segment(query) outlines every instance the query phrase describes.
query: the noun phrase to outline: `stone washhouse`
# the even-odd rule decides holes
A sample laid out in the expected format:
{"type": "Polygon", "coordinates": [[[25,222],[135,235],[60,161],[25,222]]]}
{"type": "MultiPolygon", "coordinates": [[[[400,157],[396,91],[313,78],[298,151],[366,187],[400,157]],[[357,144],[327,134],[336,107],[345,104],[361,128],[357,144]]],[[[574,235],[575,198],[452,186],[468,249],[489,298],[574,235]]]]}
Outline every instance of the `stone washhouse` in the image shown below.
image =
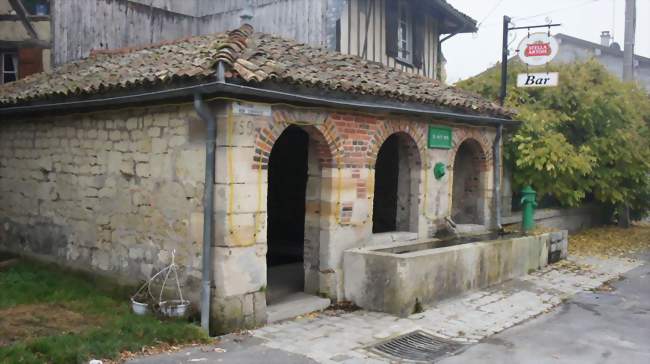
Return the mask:
{"type": "Polygon", "coordinates": [[[0,87],[0,250],[10,251],[135,283],[168,264],[173,249],[183,270],[184,289],[197,309],[208,308],[212,332],[221,333],[265,324],[274,304],[297,292],[336,301],[345,300],[343,254],[348,249],[432,237],[447,226],[446,218],[460,224],[496,226],[494,190],[500,144],[494,142],[503,127],[516,126],[511,113],[490,101],[422,76],[407,73],[376,63],[254,31],[246,25],[229,32],[195,37],[146,47],[105,52],[0,87]],[[212,168],[206,169],[215,136],[214,184],[206,185],[212,168]],[[209,119],[216,120],[216,134],[210,133],[209,119]]]}

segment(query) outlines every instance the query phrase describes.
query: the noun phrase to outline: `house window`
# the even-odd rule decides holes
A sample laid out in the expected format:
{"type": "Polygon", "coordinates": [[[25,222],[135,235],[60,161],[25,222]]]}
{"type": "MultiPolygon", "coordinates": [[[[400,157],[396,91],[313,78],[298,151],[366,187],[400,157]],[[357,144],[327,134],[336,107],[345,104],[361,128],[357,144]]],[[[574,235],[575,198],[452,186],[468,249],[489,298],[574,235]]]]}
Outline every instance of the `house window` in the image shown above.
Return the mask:
{"type": "Polygon", "coordinates": [[[49,0],[21,0],[23,6],[29,14],[33,15],[44,16],[49,15],[49,0]]]}
{"type": "Polygon", "coordinates": [[[411,64],[413,59],[412,27],[412,17],[411,8],[407,2],[403,0],[400,0],[398,4],[398,15],[397,58],[401,61],[411,64]]]}
{"type": "Polygon", "coordinates": [[[17,53],[5,52],[0,52],[0,64],[2,72],[0,80],[0,84],[16,81],[18,78],[18,58],[17,53]]]}

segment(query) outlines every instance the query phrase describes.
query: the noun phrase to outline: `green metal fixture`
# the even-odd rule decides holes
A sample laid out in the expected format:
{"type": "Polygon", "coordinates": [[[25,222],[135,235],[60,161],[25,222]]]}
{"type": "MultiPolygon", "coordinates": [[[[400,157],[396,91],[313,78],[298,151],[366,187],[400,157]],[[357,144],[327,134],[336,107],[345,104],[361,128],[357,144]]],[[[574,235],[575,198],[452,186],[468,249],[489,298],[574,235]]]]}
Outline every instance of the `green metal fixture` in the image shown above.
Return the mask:
{"type": "Polygon", "coordinates": [[[446,167],[444,163],[438,162],[440,163],[436,163],[434,167],[434,175],[436,179],[436,180],[440,180],[441,178],[445,176],[446,172],[446,167]]]}
{"type": "Polygon", "coordinates": [[[534,217],[534,211],[537,206],[536,197],[536,191],[533,190],[531,186],[525,186],[521,192],[522,196],[521,200],[522,210],[522,228],[524,232],[533,229],[535,224],[534,217]]]}

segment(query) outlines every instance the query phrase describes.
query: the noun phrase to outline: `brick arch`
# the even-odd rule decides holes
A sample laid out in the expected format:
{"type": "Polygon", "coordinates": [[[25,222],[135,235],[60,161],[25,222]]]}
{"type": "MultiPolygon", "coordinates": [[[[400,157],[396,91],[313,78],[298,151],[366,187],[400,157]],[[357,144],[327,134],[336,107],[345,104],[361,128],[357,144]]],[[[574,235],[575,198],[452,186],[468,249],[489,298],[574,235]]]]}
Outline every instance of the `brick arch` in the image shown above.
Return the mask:
{"type": "Polygon", "coordinates": [[[417,147],[418,154],[417,163],[421,165],[422,159],[426,152],[426,141],[424,129],[424,126],[415,124],[416,123],[402,121],[396,122],[386,121],[379,124],[374,132],[367,155],[367,167],[374,169],[379,150],[383,144],[391,135],[400,133],[408,136],[414,143],[417,147]]]}
{"type": "Polygon", "coordinates": [[[463,129],[459,132],[453,134],[453,147],[449,151],[449,168],[453,168],[458,151],[461,145],[462,145],[466,142],[472,143],[476,148],[479,160],[483,171],[489,170],[492,159],[492,144],[486,135],[480,131],[472,128],[473,129],[463,129]]]}
{"type": "Polygon", "coordinates": [[[488,177],[492,167],[491,145],[487,136],[479,134],[478,129],[468,133],[464,131],[454,138],[455,143],[450,152],[450,159],[451,203],[449,207],[449,213],[456,223],[485,225],[488,221],[489,203],[486,199],[489,184],[488,177]],[[459,153],[461,149],[465,150],[465,156],[470,159],[459,160],[459,153]],[[463,164],[457,165],[462,160],[463,164]]]}
{"type": "Polygon", "coordinates": [[[312,125],[302,125],[298,122],[276,121],[272,121],[265,127],[258,129],[255,145],[255,151],[253,159],[253,169],[268,169],[268,164],[271,151],[276,141],[285,129],[291,125],[299,126],[302,129],[310,136],[310,142],[316,143],[316,148],[318,152],[318,159],[322,168],[333,168],[337,166],[340,155],[334,141],[334,137],[333,126],[326,123],[318,126],[312,125]]]}

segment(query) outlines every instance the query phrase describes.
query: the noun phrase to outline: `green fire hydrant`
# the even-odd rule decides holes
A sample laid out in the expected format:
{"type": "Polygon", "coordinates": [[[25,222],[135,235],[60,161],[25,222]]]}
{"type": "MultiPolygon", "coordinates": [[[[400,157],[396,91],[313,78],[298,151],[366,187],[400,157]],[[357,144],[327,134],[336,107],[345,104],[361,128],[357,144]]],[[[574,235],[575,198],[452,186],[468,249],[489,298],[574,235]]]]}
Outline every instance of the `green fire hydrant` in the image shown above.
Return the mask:
{"type": "Polygon", "coordinates": [[[522,196],[521,200],[522,210],[522,228],[524,232],[533,229],[535,224],[534,217],[534,211],[537,206],[536,197],[536,191],[533,190],[531,186],[525,186],[521,192],[522,196]]]}

